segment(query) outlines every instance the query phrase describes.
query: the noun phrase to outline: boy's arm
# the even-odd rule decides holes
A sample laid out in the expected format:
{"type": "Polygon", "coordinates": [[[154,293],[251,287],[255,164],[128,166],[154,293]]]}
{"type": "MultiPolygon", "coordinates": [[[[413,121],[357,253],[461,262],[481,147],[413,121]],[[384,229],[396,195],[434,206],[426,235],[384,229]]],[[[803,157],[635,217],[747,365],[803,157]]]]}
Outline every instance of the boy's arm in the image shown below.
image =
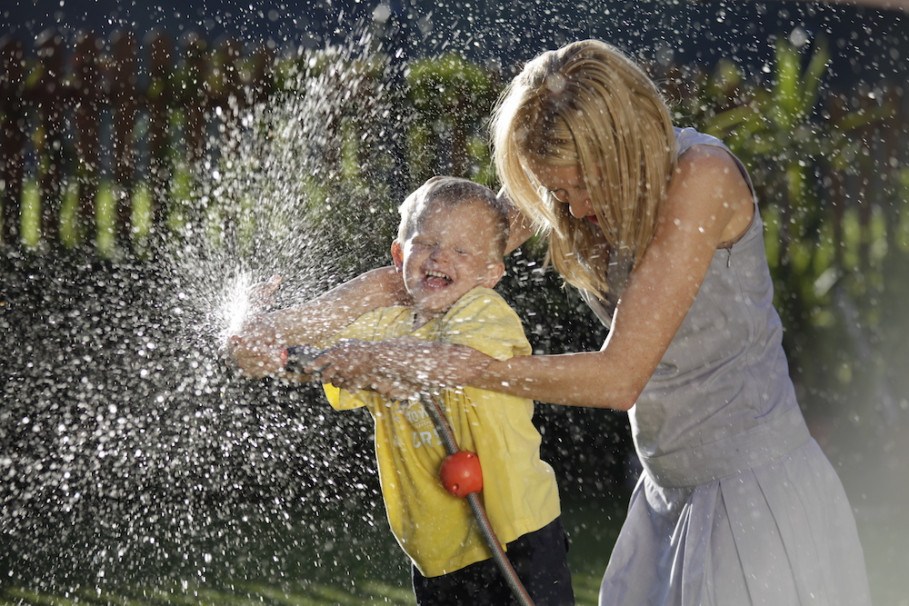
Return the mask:
{"type": "Polygon", "coordinates": [[[307,302],[283,309],[258,315],[250,320],[244,329],[257,339],[279,346],[302,345],[325,340],[352,323],[363,314],[378,308],[409,304],[410,300],[404,288],[402,276],[394,267],[384,267],[369,271],[338,286],[307,302]]]}
{"type": "Polygon", "coordinates": [[[228,351],[241,372],[251,377],[278,376],[291,380],[310,380],[310,376],[285,373],[284,368],[288,346],[309,345],[327,340],[365,313],[377,308],[410,303],[400,273],[392,267],[385,267],[367,272],[307,302],[277,311],[256,314],[246,319],[240,331],[229,338],[228,351]]]}

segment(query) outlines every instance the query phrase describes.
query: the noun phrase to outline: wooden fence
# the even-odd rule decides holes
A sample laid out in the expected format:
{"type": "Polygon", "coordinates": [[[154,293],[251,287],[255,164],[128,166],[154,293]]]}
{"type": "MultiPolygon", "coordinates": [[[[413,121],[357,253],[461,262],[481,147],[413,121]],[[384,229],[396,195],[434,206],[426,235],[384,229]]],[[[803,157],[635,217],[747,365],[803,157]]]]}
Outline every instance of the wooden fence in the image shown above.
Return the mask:
{"type": "Polygon", "coordinates": [[[136,35],[127,31],[115,33],[106,44],[91,33],[81,34],[70,50],[59,33],[48,30],[37,39],[29,55],[21,40],[9,37],[0,41],[0,147],[3,188],[2,242],[18,243],[24,182],[31,176],[37,179],[41,209],[41,237],[51,241],[59,240],[60,208],[66,182],[74,181],[78,191],[80,221],[90,228],[94,225],[95,201],[102,178],[108,174],[116,188],[119,239],[128,240],[131,229],[131,199],[141,168],[151,192],[154,223],[161,224],[166,213],[168,182],[172,175],[174,155],[192,163],[203,155],[208,116],[214,107],[236,108],[264,97],[270,91],[272,56],[264,47],[247,54],[234,40],[225,40],[213,48],[202,36],[187,34],[178,47],[165,33],[153,32],[144,39],[145,56],[141,55],[136,35]],[[137,119],[146,121],[144,142],[137,139],[137,119]],[[139,145],[145,149],[145,166],[139,167],[139,145]],[[181,114],[180,132],[175,131],[174,112],[181,114]],[[25,174],[30,165],[33,175],[25,174]]]}
{"type": "MultiPolygon", "coordinates": [[[[59,243],[63,197],[75,188],[79,202],[76,220],[88,234],[95,228],[96,203],[102,183],[112,186],[116,203],[115,239],[128,248],[132,233],[133,194],[140,181],[150,194],[151,230],[162,231],[166,222],[175,165],[193,165],[202,159],[214,121],[228,122],[244,108],[275,93],[278,65],[274,51],[263,47],[250,50],[230,38],[213,43],[191,32],[176,43],[164,32],[150,32],[140,43],[134,33],[122,30],[104,41],[86,32],[68,45],[59,33],[48,30],[27,48],[20,39],[0,39],[0,178],[2,182],[0,244],[20,247],[24,189],[35,183],[40,207],[40,239],[49,244],[59,243]]],[[[900,199],[894,174],[906,164],[906,100],[896,94],[893,114],[884,122],[857,134],[865,139],[870,175],[847,178],[836,169],[821,178],[831,182],[835,197],[829,213],[836,229],[841,229],[842,211],[850,205],[859,206],[866,221],[879,206],[891,217],[900,199]]],[[[447,172],[468,176],[470,135],[483,137],[481,124],[502,84],[497,74],[484,74],[486,90],[478,103],[476,78],[439,108],[440,85],[427,76],[420,90],[409,91],[410,106],[431,105],[423,119],[446,133],[424,139],[446,141],[447,172]]],[[[904,82],[883,88],[899,92],[904,82]]],[[[448,89],[455,78],[449,75],[448,89]]]]}

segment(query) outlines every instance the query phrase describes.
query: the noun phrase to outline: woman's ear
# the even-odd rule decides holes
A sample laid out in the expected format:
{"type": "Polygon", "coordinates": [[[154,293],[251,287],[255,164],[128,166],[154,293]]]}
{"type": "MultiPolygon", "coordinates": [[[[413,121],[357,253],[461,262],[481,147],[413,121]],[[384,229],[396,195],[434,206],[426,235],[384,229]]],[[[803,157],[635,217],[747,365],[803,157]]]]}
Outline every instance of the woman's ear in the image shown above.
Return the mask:
{"type": "Polygon", "coordinates": [[[395,267],[398,271],[402,270],[404,258],[403,250],[400,243],[396,240],[391,243],[391,254],[395,267]]]}

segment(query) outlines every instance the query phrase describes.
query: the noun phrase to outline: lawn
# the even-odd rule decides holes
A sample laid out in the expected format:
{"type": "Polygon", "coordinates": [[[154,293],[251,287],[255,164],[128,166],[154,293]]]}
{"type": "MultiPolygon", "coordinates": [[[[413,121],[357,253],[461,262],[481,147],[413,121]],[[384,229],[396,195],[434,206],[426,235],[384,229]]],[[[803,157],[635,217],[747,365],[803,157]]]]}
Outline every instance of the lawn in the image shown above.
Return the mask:
{"type": "MultiPolygon", "coordinates": [[[[135,566],[122,566],[129,581],[120,580],[98,568],[94,578],[76,580],[54,563],[43,563],[47,570],[34,574],[34,582],[0,585],[0,605],[154,605],[173,604],[196,605],[312,605],[415,604],[410,587],[408,563],[391,536],[384,519],[384,514],[348,520],[331,513],[326,519],[277,520],[265,510],[260,519],[246,519],[242,525],[231,524],[229,533],[211,532],[196,545],[182,545],[196,554],[183,553],[182,560],[202,562],[197,570],[177,564],[143,563],[141,556],[135,566]],[[68,580],[63,584],[52,578],[59,572],[68,580]],[[210,535],[225,536],[222,546],[210,535]]],[[[624,503],[569,498],[565,500],[563,516],[571,536],[570,560],[578,606],[596,604],[599,582],[621,519],[624,503]]]]}

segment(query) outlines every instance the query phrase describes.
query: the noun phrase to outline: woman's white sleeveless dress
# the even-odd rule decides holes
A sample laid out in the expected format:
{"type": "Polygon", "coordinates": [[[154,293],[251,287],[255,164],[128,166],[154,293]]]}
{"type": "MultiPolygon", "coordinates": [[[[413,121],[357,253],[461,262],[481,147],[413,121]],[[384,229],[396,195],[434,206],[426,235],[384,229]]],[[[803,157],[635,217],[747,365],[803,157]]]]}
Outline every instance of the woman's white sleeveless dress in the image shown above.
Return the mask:
{"type": "MultiPolygon", "coordinates": [[[[762,223],[755,206],[755,218],[746,233],[729,248],[717,250],[699,293],[654,375],[630,413],[631,431],[644,470],[631,498],[627,517],[602,580],[600,606],[684,605],[689,606],[795,605],[800,604],[859,606],[870,604],[867,575],[853,514],[838,476],[808,431],[795,396],[781,342],[782,325],[772,304],[773,290],[763,242],[762,223]]],[[[724,146],[719,140],[690,129],[676,129],[680,153],[697,144],[724,146]]],[[[588,303],[608,326],[612,304],[587,296],[588,303]]],[[[622,266],[611,268],[611,277],[622,274],[622,266]]]]}

